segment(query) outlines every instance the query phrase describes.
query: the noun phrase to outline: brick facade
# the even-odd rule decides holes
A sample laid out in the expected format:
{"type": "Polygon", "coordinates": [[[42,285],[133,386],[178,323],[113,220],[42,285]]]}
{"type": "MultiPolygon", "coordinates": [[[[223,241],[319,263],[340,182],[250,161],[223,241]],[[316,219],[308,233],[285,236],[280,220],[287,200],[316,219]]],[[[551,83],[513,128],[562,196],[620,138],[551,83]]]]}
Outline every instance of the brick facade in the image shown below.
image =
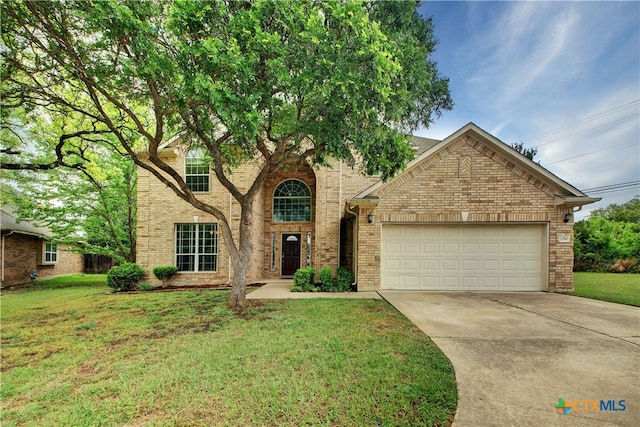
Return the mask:
{"type": "Polygon", "coordinates": [[[380,289],[380,252],[381,230],[384,224],[416,223],[421,224],[459,224],[534,223],[545,224],[548,232],[547,246],[548,250],[548,291],[567,291],[573,289],[573,222],[564,222],[565,215],[573,210],[568,206],[555,206],[555,196],[560,189],[553,182],[548,182],[524,166],[516,163],[493,145],[467,135],[463,135],[442,149],[429,156],[368,196],[380,198],[376,207],[360,206],[358,228],[358,290],[380,289]],[[370,225],[366,217],[373,212],[375,220],[370,225]],[[467,220],[463,222],[462,212],[468,213],[467,220]],[[570,239],[559,242],[560,234],[570,239]]]}
{"type": "MultiPolygon", "coordinates": [[[[335,162],[329,167],[313,168],[309,165],[292,162],[268,178],[255,200],[252,225],[252,234],[254,246],[251,267],[247,278],[249,283],[281,277],[282,255],[282,234],[301,234],[301,266],[306,266],[306,254],[309,253],[311,265],[319,269],[325,267],[336,269],[340,264],[340,224],[345,215],[344,208],[348,199],[378,181],[376,177],[367,177],[341,162],[335,162]],[[293,178],[304,182],[312,192],[312,217],[310,222],[276,222],[272,221],[273,195],[277,186],[284,181],[293,178]],[[307,246],[307,233],[311,233],[311,246],[307,246]],[[271,242],[275,238],[275,248],[271,242]]],[[[179,198],[146,170],[138,168],[138,182],[137,261],[147,272],[147,280],[157,283],[151,272],[156,265],[175,265],[175,224],[192,223],[196,220],[201,223],[217,223],[216,219],[205,214],[179,198]]],[[[222,234],[218,231],[218,268],[216,272],[181,272],[171,282],[175,285],[183,285],[217,283],[228,283],[231,276],[231,267],[222,234]]],[[[200,199],[221,209],[230,221],[235,239],[237,237],[240,214],[240,206],[211,174],[209,192],[196,194],[200,199]]],[[[248,164],[233,172],[231,180],[241,188],[247,188],[256,176],[257,170],[248,164]]],[[[184,153],[178,148],[163,152],[163,159],[180,173],[184,173],[184,153]]]]}
{"type": "MultiPolygon", "coordinates": [[[[572,211],[572,206],[557,202],[557,195],[586,196],[573,188],[514,153],[510,154],[482,136],[482,132],[467,131],[456,134],[425,153],[405,171],[384,185],[377,178],[364,176],[344,163],[335,161],[330,167],[312,167],[303,163],[290,163],[267,179],[254,204],[252,230],[254,249],[248,277],[249,282],[282,277],[282,234],[295,233],[301,237],[300,266],[306,266],[308,253],[310,265],[317,269],[328,267],[334,269],[341,265],[357,266],[358,290],[380,289],[380,249],[382,225],[391,223],[448,224],[462,223],[461,212],[468,212],[467,223],[535,223],[545,225],[548,236],[548,290],[572,290],[573,240],[573,224],[563,222],[564,215],[572,211]],[[272,216],[274,190],[286,179],[298,179],[309,187],[312,199],[311,222],[274,222],[272,216]],[[364,200],[353,199],[364,193],[368,195],[364,200]],[[374,221],[369,223],[367,216],[373,213],[374,221]]],[[[148,273],[148,280],[155,281],[150,273],[154,266],[175,264],[175,225],[182,223],[213,223],[218,222],[180,199],[144,169],[138,169],[138,261],[148,273]]],[[[218,268],[216,272],[182,272],[174,279],[173,284],[227,283],[231,276],[229,258],[219,230],[218,235],[218,268]]],[[[240,213],[240,206],[210,174],[210,192],[197,194],[200,199],[219,208],[229,219],[236,238],[240,213]]],[[[240,187],[247,188],[258,173],[254,166],[246,165],[234,172],[230,179],[240,187]]],[[[177,146],[163,150],[164,160],[183,174],[184,155],[177,146]]]]}
{"type": "Polygon", "coordinates": [[[4,233],[3,238],[3,249],[0,260],[4,267],[3,287],[29,283],[31,279],[31,272],[36,272],[38,280],[66,274],[82,273],[84,266],[84,255],[72,252],[63,246],[58,246],[57,255],[57,262],[50,264],[43,263],[44,240],[38,237],[15,233],[4,233]]]}

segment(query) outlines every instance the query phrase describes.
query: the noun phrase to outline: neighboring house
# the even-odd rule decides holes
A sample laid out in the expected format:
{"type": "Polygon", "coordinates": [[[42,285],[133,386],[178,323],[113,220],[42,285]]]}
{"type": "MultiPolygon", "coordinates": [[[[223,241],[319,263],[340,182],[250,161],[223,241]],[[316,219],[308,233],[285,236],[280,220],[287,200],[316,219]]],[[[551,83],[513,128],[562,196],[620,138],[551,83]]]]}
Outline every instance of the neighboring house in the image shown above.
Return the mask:
{"type": "Polygon", "coordinates": [[[74,273],[83,273],[84,259],[83,255],[71,252],[49,240],[50,235],[47,229],[37,227],[26,221],[18,222],[11,208],[4,205],[1,210],[0,226],[1,230],[1,286],[3,287],[27,283],[33,280],[74,273]]]}
{"type": "MultiPolygon", "coordinates": [[[[567,291],[572,289],[573,243],[573,212],[583,205],[596,201],[471,123],[442,141],[414,137],[417,156],[402,173],[384,183],[377,177],[364,177],[342,162],[334,162],[333,167],[311,167],[305,163],[294,162],[268,178],[255,203],[253,228],[254,254],[248,274],[249,282],[291,277],[297,268],[310,265],[316,268],[347,266],[355,273],[358,290],[391,289],[525,291],[567,291]]],[[[138,169],[138,262],[149,272],[157,265],[176,265],[180,270],[174,284],[228,283],[231,273],[229,259],[214,217],[205,214],[178,198],[145,170],[138,169]]],[[[181,173],[202,199],[224,210],[236,230],[240,212],[238,204],[218,182],[197,152],[184,152],[177,138],[163,144],[161,152],[162,157],[181,173]]],[[[248,164],[234,173],[234,179],[248,185],[256,171],[248,164]]]]}

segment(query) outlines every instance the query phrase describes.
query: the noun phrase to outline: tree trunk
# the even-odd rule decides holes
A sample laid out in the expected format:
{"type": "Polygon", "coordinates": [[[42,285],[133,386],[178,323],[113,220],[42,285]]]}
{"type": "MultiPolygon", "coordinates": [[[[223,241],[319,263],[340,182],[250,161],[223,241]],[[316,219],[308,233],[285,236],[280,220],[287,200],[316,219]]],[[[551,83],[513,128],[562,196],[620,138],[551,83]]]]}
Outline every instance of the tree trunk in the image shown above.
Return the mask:
{"type": "Polygon", "coordinates": [[[238,309],[242,310],[245,304],[247,279],[246,278],[247,269],[248,265],[242,265],[247,263],[237,262],[239,263],[232,262],[234,269],[231,284],[232,288],[229,300],[229,307],[232,309],[238,309]]]}
{"type": "Polygon", "coordinates": [[[253,250],[251,223],[252,217],[252,199],[247,199],[241,206],[241,215],[239,227],[239,247],[231,257],[233,272],[231,283],[232,288],[229,300],[229,305],[231,309],[242,309],[245,303],[247,279],[247,274],[250,267],[251,257],[253,250]]]}

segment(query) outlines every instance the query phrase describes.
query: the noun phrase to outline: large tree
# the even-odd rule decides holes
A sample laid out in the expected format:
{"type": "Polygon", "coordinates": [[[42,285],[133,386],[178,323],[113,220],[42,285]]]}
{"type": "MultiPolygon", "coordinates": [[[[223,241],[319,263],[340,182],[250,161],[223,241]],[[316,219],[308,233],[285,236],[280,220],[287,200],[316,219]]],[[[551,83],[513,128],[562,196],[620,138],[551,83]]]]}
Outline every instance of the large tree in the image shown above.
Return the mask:
{"type": "Polygon", "coordinates": [[[16,1],[2,2],[2,107],[25,109],[25,116],[42,109],[53,115],[77,114],[85,119],[83,129],[62,129],[54,147],[58,148],[56,162],[65,162],[66,153],[78,155],[78,149],[59,148],[65,137],[79,132],[82,143],[107,131],[117,139],[112,148],[123,151],[180,198],[217,219],[233,266],[230,307],[243,306],[247,272],[253,249],[251,226],[254,199],[268,176],[292,158],[323,165],[329,157],[359,165],[364,173],[391,177],[413,156],[406,134],[421,126],[428,126],[436,115],[452,106],[447,82],[429,57],[435,45],[431,21],[418,15],[417,2],[223,1],[70,1],[58,2],[16,1]],[[169,134],[184,132],[183,140],[210,153],[212,171],[242,208],[236,236],[222,209],[190,191],[181,174],[159,156],[159,147],[169,134]],[[259,166],[253,182],[245,189],[234,182],[233,169],[250,160],[259,166]]]}
{"type": "Polygon", "coordinates": [[[81,168],[56,167],[45,172],[3,171],[2,203],[8,203],[14,206],[19,218],[29,220],[46,227],[51,231],[53,240],[70,245],[80,252],[86,254],[110,256],[121,262],[136,262],[136,167],[130,159],[99,146],[91,146],[91,152],[85,152],[85,156],[89,161],[82,164],[81,168]]]}

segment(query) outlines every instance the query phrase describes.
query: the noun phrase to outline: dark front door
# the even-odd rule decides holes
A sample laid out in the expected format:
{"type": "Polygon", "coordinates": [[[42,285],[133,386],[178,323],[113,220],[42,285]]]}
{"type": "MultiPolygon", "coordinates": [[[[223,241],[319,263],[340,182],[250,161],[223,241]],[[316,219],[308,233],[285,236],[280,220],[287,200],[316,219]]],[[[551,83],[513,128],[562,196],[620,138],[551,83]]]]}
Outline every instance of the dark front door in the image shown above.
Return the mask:
{"type": "Polygon", "coordinates": [[[282,265],[281,272],[282,276],[292,276],[300,266],[301,234],[283,234],[282,239],[282,265]]]}

